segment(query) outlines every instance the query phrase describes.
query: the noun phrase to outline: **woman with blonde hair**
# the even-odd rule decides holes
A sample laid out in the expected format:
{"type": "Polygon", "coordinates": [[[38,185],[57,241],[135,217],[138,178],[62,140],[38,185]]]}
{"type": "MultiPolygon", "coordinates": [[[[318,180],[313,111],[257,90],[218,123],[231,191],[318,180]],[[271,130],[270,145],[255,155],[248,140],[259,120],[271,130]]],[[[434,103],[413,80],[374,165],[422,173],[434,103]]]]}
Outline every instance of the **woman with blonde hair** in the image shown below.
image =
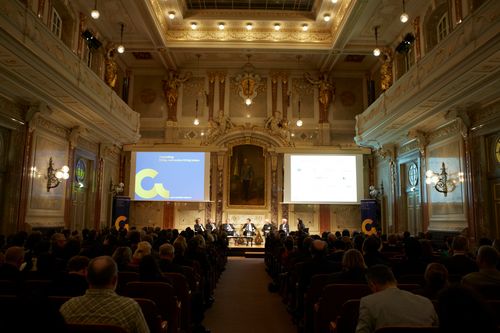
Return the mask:
{"type": "Polygon", "coordinates": [[[134,267],[139,268],[139,264],[142,258],[147,255],[151,255],[151,253],[152,247],[150,243],[146,241],[142,241],[137,244],[137,247],[132,257],[132,261],[131,261],[130,265],[134,267]]]}
{"type": "Polygon", "coordinates": [[[366,269],[366,265],[362,254],[359,250],[355,249],[348,249],[344,254],[342,261],[342,271],[332,274],[332,281],[336,283],[366,283],[365,275],[366,269]]]}

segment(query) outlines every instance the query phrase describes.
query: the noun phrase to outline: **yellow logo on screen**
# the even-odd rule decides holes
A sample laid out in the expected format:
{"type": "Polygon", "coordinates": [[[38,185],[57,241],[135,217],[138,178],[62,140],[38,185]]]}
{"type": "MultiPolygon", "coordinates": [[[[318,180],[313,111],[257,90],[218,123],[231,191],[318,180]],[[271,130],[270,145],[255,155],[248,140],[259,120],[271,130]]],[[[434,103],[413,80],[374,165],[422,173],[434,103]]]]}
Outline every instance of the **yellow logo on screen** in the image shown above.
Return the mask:
{"type": "Polygon", "coordinates": [[[162,183],[155,183],[151,189],[147,190],[142,187],[142,183],[143,179],[148,178],[155,178],[158,174],[157,170],[151,169],[144,169],[136,173],[135,191],[136,195],[140,196],[142,198],[147,199],[151,199],[158,195],[165,199],[169,198],[170,194],[169,191],[164,188],[162,183]]]}

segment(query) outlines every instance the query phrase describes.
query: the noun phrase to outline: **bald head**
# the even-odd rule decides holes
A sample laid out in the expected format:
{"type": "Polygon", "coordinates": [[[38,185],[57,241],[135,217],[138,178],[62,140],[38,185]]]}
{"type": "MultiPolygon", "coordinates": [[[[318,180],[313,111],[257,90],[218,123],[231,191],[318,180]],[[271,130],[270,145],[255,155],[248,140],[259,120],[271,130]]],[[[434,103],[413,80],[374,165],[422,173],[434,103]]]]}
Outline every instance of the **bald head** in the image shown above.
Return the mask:
{"type": "Polygon", "coordinates": [[[311,244],[311,254],[316,257],[317,256],[319,256],[326,255],[327,251],[327,244],[325,241],[321,240],[314,240],[311,244]]]}
{"type": "Polygon", "coordinates": [[[24,261],[24,250],[22,247],[16,246],[12,246],[7,249],[5,253],[5,263],[16,266],[18,269],[24,261]]]}
{"type": "Polygon", "coordinates": [[[90,288],[97,289],[115,289],[116,286],[118,270],[115,261],[111,257],[107,256],[101,256],[95,258],[90,261],[87,272],[87,280],[89,284],[90,288]]]}

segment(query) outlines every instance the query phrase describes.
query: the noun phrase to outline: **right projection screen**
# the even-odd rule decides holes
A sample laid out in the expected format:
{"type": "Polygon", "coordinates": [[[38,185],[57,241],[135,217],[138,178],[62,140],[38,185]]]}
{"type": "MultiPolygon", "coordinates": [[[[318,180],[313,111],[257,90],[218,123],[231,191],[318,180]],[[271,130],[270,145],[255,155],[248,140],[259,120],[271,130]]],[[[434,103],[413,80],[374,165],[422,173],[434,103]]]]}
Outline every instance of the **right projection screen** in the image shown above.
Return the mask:
{"type": "Polygon", "coordinates": [[[363,195],[363,159],[361,154],[284,154],[284,203],[333,204],[359,203],[363,195]]]}

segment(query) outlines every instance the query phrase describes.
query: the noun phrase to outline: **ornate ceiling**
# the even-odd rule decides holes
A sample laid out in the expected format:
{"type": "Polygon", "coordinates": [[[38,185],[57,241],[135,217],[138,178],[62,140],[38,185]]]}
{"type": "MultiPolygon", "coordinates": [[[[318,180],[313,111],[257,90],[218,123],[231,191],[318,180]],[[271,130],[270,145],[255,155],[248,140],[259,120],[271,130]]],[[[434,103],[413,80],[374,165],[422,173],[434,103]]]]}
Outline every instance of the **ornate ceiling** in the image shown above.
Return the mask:
{"type": "MultiPolygon", "coordinates": [[[[377,60],[370,54],[375,44],[373,27],[379,25],[379,45],[391,44],[406,28],[398,19],[401,11],[401,2],[393,0],[211,0],[98,0],[98,7],[101,12],[99,20],[88,19],[106,38],[118,42],[120,38],[120,23],[125,23],[124,41],[127,51],[121,58],[129,67],[138,70],[147,70],[163,68],[184,68],[196,66],[197,54],[201,55],[201,66],[205,68],[239,68],[246,62],[248,53],[252,55],[252,63],[258,68],[302,68],[325,71],[365,73],[377,60]],[[297,55],[301,55],[301,62],[297,62],[297,55]],[[325,22],[325,16],[329,16],[330,20],[325,22]],[[246,29],[250,22],[252,30],[246,29]],[[277,23],[281,29],[276,30],[277,23]],[[196,23],[196,29],[191,28],[196,23]]],[[[94,1],[78,0],[75,4],[84,14],[92,9],[94,1]]],[[[407,0],[407,11],[411,14],[419,5],[419,0],[407,0]]]]}

